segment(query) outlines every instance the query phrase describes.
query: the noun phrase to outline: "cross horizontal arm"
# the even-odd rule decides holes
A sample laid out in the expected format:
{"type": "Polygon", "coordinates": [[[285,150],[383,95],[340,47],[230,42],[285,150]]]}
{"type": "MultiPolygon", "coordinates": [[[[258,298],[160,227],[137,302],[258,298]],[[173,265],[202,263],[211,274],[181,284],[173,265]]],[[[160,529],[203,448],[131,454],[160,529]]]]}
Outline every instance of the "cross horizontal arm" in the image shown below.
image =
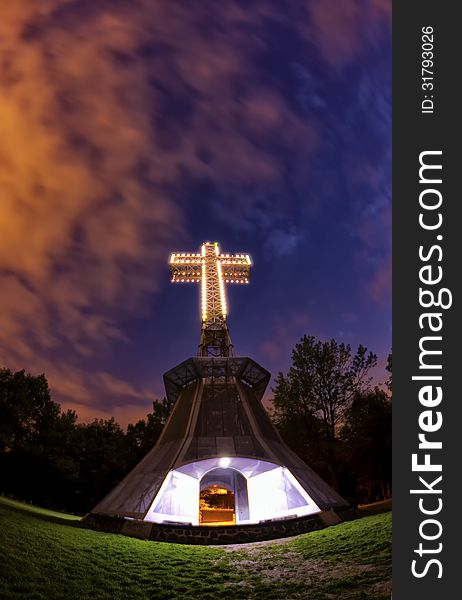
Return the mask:
{"type": "Polygon", "coordinates": [[[251,260],[249,254],[220,254],[219,258],[222,268],[222,272],[225,283],[240,283],[244,284],[249,283],[251,260]]]}
{"type": "Polygon", "coordinates": [[[238,265],[228,265],[230,266],[223,265],[222,270],[225,283],[248,283],[250,274],[250,265],[244,265],[246,266],[238,265]]]}
{"type": "Polygon", "coordinates": [[[201,255],[197,253],[173,253],[170,257],[169,263],[172,265],[189,264],[201,264],[201,255]]]}
{"type": "Polygon", "coordinates": [[[201,280],[201,255],[197,253],[172,253],[169,261],[171,269],[172,282],[192,282],[199,283],[201,280]]]}
{"type": "Polygon", "coordinates": [[[200,283],[201,279],[201,264],[197,265],[171,265],[171,270],[172,282],[193,282],[200,283]]]}
{"type": "Polygon", "coordinates": [[[251,260],[249,255],[239,254],[235,255],[229,254],[222,254],[218,256],[218,257],[222,265],[236,265],[251,266],[251,260]]]}

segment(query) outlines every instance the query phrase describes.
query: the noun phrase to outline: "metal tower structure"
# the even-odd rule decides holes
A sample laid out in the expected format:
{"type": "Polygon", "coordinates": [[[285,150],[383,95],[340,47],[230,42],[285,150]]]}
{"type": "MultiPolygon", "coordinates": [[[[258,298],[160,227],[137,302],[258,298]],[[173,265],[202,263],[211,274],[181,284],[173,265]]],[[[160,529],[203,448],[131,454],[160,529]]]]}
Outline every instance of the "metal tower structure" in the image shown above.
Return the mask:
{"type": "Polygon", "coordinates": [[[169,261],[172,278],[172,282],[187,282],[200,283],[201,297],[201,336],[198,355],[203,356],[227,357],[233,355],[233,349],[228,330],[226,320],[228,312],[228,304],[226,296],[226,284],[248,284],[250,275],[251,259],[248,254],[222,254],[218,243],[204,242],[201,246],[200,253],[172,253],[169,261]]]}

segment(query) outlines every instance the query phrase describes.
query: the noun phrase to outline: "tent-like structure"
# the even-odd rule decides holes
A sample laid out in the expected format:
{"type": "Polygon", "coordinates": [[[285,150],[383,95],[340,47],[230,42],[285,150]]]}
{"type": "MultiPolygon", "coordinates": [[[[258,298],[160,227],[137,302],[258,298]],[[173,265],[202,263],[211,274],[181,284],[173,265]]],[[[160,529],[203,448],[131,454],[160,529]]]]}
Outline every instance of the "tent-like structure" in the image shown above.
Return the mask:
{"type": "Polygon", "coordinates": [[[192,525],[230,524],[234,525],[258,523],[275,520],[296,518],[331,509],[336,510],[346,508],[347,502],[285,445],[260,402],[271,375],[250,358],[234,356],[226,324],[226,301],[224,283],[247,283],[250,269],[250,258],[246,255],[222,255],[217,244],[203,243],[200,254],[173,254],[170,261],[174,281],[196,281],[202,285],[202,335],[198,356],[186,360],[165,374],[164,379],[167,396],[175,405],[157,443],[140,462],[91,512],[91,516],[110,515],[158,523],[192,525]]]}

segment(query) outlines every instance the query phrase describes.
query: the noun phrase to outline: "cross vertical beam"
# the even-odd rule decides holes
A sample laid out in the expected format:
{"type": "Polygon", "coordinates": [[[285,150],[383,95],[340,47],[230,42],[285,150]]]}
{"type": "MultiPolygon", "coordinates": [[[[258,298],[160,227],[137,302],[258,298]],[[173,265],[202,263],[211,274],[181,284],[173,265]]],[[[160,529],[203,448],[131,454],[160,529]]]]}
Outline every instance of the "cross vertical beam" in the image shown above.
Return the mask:
{"type": "Polygon", "coordinates": [[[248,284],[250,275],[251,260],[249,254],[222,254],[218,243],[204,242],[201,246],[200,253],[171,253],[169,262],[172,276],[172,282],[187,282],[200,283],[201,307],[201,340],[199,346],[199,356],[229,356],[233,352],[226,321],[228,310],[228,304],[226,294],[226,284],[248,284]]]}

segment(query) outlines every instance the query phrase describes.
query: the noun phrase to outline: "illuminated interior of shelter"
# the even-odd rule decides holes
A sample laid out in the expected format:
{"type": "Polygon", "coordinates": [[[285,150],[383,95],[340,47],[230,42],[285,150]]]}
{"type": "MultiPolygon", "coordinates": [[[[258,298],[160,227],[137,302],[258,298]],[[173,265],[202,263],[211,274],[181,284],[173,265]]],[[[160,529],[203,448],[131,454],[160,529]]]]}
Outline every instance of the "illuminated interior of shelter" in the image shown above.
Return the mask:
{"type": "Polygon", "coordinates": [[[272,463],[238,457],[232,458],[225,457],[220,459],[209,459],[192,463],[170,472],[145,518],[150,521],[159,522],[172,521],[190,523],[194,525],[257,523],[263,520],[305,515],[318,512],[321,510],[287,468],[272,463]],[[227,464],[226,469],[218,465],[223,463],[227,464]]]}

